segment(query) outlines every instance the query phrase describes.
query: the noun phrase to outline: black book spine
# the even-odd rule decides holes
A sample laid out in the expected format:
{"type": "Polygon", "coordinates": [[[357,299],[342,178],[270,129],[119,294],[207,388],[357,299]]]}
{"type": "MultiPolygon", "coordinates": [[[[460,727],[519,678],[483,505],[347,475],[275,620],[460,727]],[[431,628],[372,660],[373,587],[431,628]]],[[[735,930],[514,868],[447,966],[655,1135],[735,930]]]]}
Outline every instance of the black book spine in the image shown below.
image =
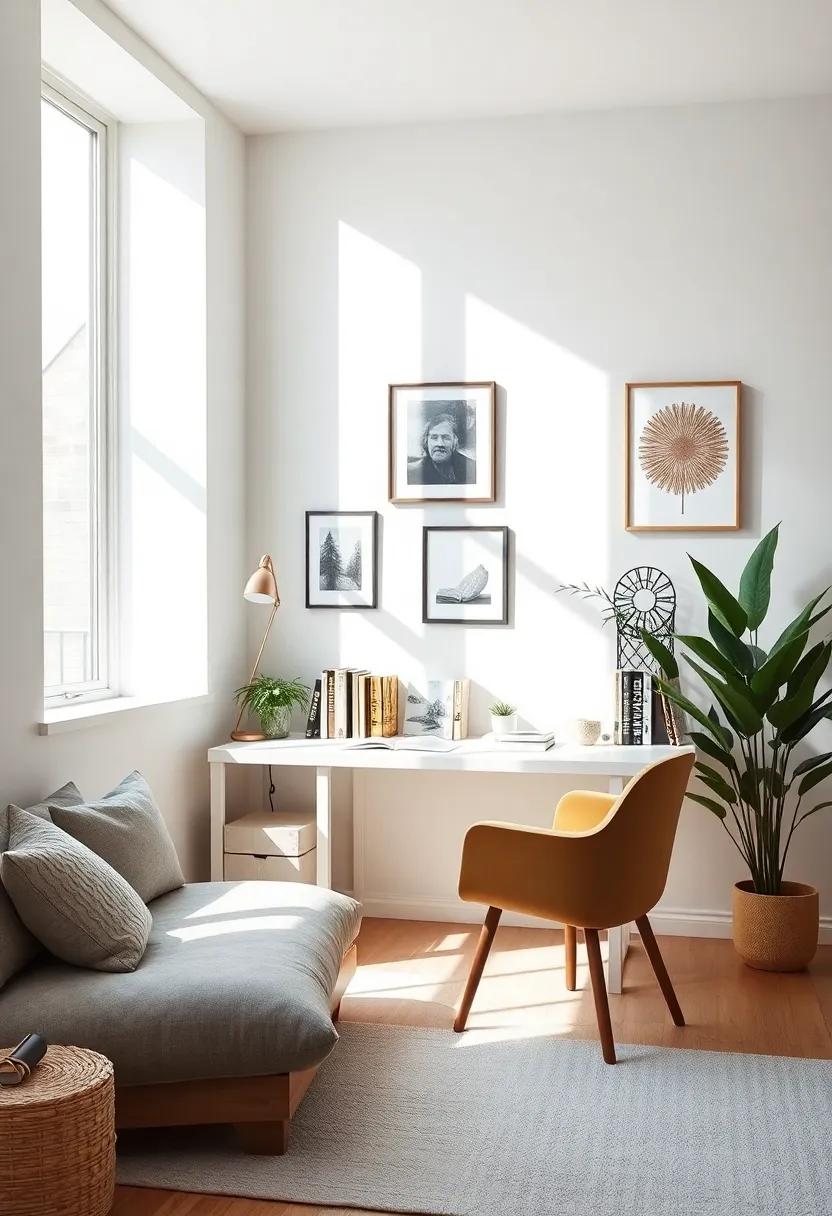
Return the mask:
{"type": "Polygon", "coordinates": [[[320,738],[321,732],[320,707],[321,697],[321,688],[322,682],[320,678],[316,680],[311,699],[310,707],[306,730],[306,738],[320,738]]]}
{"type": "Polygon", "coordinates": [[[660,745],[668,745],[670,741],[667,729],[662,694],[653,686],[652,691],[652,743],[660,745]]]}
{"type": "Polygon", "coordinates": [[[631,703],[632,741],[633,745],[642,745],[644,741],[643,678],[643,672],[632,672],[632,686],[631,703]]]}

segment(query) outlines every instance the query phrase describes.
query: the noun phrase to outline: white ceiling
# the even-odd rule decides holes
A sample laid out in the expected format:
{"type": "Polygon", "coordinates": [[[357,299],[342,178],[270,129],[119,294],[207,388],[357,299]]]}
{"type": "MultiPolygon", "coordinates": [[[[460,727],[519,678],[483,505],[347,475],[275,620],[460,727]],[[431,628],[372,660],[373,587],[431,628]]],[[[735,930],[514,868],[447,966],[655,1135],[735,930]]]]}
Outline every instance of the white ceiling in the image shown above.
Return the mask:
{"type": "Polygon", "coordinates": [[[246,132],[256,132],[611,107],[790,96],[832,92],[832,2],[828,0],[108,0],[109,5],[246,132]]]}

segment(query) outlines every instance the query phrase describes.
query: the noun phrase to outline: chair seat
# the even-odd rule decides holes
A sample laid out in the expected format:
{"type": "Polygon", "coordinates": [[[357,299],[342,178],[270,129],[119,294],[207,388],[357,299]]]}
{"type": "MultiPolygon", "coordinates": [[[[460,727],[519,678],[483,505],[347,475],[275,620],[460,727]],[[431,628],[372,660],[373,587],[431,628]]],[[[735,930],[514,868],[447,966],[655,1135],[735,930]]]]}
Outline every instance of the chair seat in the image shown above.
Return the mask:
{"type": "Polygon", "coordinates": [[[0,992],[0,1042],[15,1043],[35,1029],[49,1042],[74,1044],[98,1050],[114,1062],[117,1085],[133,1085],[207,1078],[281,1074],[318,1065],[330,1052],[338,1039],[330,1014],[330,1000],[344,955],[357,935],[361,918],[360,904],[344,895],[308,884],[269,882],[188,884],[151,902],[153,928],[144,958],[135,972],[123,974],[84,970],[53,960],[35,962],[0,992]]]}

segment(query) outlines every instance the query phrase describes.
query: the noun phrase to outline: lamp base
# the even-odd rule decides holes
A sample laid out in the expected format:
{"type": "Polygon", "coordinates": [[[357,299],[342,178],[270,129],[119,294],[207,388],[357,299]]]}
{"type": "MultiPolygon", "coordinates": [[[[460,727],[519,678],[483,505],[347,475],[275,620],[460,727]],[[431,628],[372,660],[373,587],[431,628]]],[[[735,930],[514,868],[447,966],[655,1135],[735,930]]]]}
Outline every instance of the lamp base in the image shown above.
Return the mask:
{"type": "Polygon", "coordinates": [[[248,742],[264,741],[267,737],[261,733],[245,731],[235,731],[230,732],[230,737],[233,741],[248,742]]]}

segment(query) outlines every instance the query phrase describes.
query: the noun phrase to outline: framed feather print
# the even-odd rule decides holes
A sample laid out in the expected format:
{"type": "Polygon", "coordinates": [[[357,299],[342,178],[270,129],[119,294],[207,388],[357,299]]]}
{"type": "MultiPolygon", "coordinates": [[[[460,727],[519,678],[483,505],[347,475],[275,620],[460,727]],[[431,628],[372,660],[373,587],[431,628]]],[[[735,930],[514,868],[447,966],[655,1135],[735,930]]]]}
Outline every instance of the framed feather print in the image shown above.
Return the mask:
{"type": "Polygon", "coordinates": [[[625,401],[625,526],[628,531],[676,531],[733,530],[740,528],[740,451],[741,381],[627,383],[625,401]]]}

